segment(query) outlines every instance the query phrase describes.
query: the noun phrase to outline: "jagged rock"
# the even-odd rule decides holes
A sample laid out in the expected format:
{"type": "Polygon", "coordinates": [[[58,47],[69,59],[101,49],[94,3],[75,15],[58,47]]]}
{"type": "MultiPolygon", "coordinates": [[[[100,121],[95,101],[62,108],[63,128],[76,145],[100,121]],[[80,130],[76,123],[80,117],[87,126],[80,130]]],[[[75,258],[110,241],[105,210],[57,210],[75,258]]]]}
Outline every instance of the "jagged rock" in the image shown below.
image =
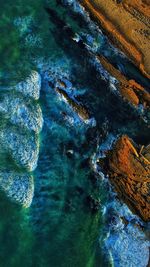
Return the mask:
{"type": "Polygon", "coordinates": [[[43,123],[42,112],[39,104],[38,103],[34,103],[34,104],[29,101],[27,102],[28,101],[25,102],[23,98],[18,97],[14,95],[9,94],[5,94],[3,98],[0,102],[0,114],[1,114],[13,124],[35,132],[38,133],[41,131],[43,123]]]}
{"type": "Polygon", "coordinates": [[[34,192],[34,184],[33,177],[30,175],[26,173],[19,173],[6,170],[4,171],[0,171],[0,189],[5,192],[6,195],[12,200],[24,206],[25,207],[29,207],[32,201],[33,196],[34,192]]]}
{"type": "Polygon", "coordinates": [[[67,101],[72,108],[78,115],[82,120],[86,120],[85,121],[90,119],[90,116],[88,112],[85,108],[86,107],[84,107],[69,96],[66,91],[62,89],[57,87],[55,90],[67,101]]]}
{"type": "Polygon", "coordinates": [[[143,147],[140,149],[134,145],[132,140],[125,135],[124,135],[118,139],[115,144],[112,150],[108,152],[105,162],[103,167],[108,174],[111,182],[116,190],[120,198],[125,201],[126,204],[145,221],[150,221],[150,163],[149,159],[150,155],[150,146],[143,149],[143,147]]]}
{"type": "Polygon", "coordinates": [[[150,162],[150,145],[146,146],[148,147],[143,147],[142,151],[141,151],[143,156],[150,162]]]}
{"type": "Polygon", "coordinates": [[[18,132],[14,129],[7,127],[0,131],[0,145],[2,150],[2,147],[4,151],[9,154],[17,165],[18,167],[23,168],[24,168],[29,171],[33,171],[36,168],[38,159],[39,150],[39,146],[38,137],[35,135],[28,135],[25,133],[18,132]]]}
{"type": "Polygon", "coordinates": [[[150,108],[150,93],[143,87],[140,84],[133,80],[130,80],[127,78],[117,69],[103,56],[97,56],[97,59],[108,72],[111,75],[117,79],[118,83],[116,86],[120,93],[122,97],[132,104],[133,105],[137,107],[140,105],[138,104],[142,104],[144,108],[150,108]]]}
{"type": "Polygon", "coordinates": [[[16,91],[21,93],[25,96],[30,97],[36,100],[38,100],[40,95],[41,83],[41,77],[38,72],[34,71],[32,71],[31,75],[24,81],[21,82],[16,85],[13,89],[16,91]]]}
{"type": "Polygon", "coordinates": [[[145,76],[150,77],[150,65],[149,40],[149,36],[145,33],[149,31],[149,26],[150,22],[149,17],[150,12],[148,7],[146,1],[136,0],[123,0],[120,4],[116,3],[119,1],[110,0],[104,1],[106,0],[97,1],[99,0],[81,0],[79,1],[99,24],[104,30],[107,34],[116,47],[117,47],[125,53],[142,72],[145,76]]]}

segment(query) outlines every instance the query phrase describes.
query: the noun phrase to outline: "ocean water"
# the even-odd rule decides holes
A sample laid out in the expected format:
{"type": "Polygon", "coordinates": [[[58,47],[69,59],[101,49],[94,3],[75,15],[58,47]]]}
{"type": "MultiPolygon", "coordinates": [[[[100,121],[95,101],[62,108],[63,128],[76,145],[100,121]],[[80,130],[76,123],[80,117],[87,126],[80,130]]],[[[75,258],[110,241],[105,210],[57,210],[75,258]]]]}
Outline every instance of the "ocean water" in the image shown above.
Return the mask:
{"type": "MultiPolygon", "coordinates": [[[[40,5],[41,15],[46,17],[45,28],[40,28],[47,33],[43,38],[46,43],[40,48],[45,54],[35,56],[36,47],[40,46],[35,33],[35,41],[34,54],[31,65],[35,66],[41,76],[42,82],[39,103],[42,111],[44,123],[39,138],[40,148],[37,168],[33,172],[35,191],[31,206],[26,209],[10,201],[4,193],[0,193],[0,209],[1,213],[0,220],[0,267],[70,267],[137,266],[137,261],[132,258],[138,259],[138,245],[143,248],[145,260],[143,264],[139,260],[139,267],[145,266],[148,258],[147,251],[149,244],[144,234],[141,238],[137,228],[137,237],[130,228],[125,232],[122,225],[116,235],[122,231],[122,237],[127,240],[126,244],[131,241],[130,237],[135,236],[134,249],[129,261],[128,249],[119,252],[119,244],[114,253],[111,244],[115,244],[116,237],[114,228],[121,224],[116,209],[130,219],[135,218],[126,208],[117,202],[108,181],[96,168],[92,159],[102,145],[106,146],[104,142],[108,136],[113,139],[119,134],[126,133],[137,142],[147,144],[149,137],[149,132],[146,114],[141,113],[122,101],[116,90],[116,81],[105,72],[96,62],[93,53],[100,53],[106,55],[127,75],[136,77],[146,88],[148,83],[124,56],[114,49],[107,39],[87,17],[73,11],[73,7],[68,5],[68,1],[61,2],[52,0],[40,5]],[[69,95],[85,106],[89,113],[91,120],[87,122],[81,119],[61,96],[55,90],[56,85],[59,80],[66,82],[66,90],[69,95]],[[84,47],[74,39],[82,38],[89,48],[84,47]],[[114,211],[117,222],[114,223],[114,211]],[[121,252],[124,259],[119,258],[121,252]],[[140,239],[139,244],[136,239],[140,239]]],[[[10,168],[7,160],[3,160],[3,155],[0,155],[1,165],[7,169],[10,168]]],[[[29,20],[24,20],[21,28],[27,33],[29,20]]],[[[21,78],[25,75],[20,70],[20,65],[17,70],[21,78]]],[[[14,76],[8,75],[9,78],[16,80],[16,72],[14,76]]],[[[1,124],[5,123],[3,116],[0,116],[1,124]]],[[[6,126],[11,128],[12,126],[8,119],[6,126]]],[[[16,169],[12,161],[10,169],[16,169]]],[[[13,12],[16,25],[19,23],[13,12]]],[[[24,59],[26,63],[29,54],[24,59]]]]}

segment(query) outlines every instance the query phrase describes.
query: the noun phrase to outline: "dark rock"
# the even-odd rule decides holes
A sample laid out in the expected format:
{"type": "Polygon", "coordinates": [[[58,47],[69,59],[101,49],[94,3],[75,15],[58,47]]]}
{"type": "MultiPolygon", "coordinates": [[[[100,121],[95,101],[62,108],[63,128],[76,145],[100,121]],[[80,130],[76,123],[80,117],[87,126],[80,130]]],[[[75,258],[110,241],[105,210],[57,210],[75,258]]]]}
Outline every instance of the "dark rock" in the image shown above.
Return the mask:
{"type": "Polygon", "coordinates": [[[98,211],[99,211],[100,207],[100,200],[94,198],[93,195],[88,195],[86,198],[86,203],[92,212],[94,213],[98,211]]]}

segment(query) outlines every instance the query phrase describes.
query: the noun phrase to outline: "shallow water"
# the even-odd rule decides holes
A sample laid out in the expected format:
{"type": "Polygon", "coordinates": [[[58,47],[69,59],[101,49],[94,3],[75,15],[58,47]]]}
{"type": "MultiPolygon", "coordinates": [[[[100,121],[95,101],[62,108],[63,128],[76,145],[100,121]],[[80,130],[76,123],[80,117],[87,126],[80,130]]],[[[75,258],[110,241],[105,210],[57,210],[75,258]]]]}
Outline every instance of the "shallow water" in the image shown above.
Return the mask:
{"type": "Polygon", "coordinates": [[[1,194],[0,208],[1,212],[0,227],[0,266],[7,267],[33,266],[38,267],[89,267],[112,266],[107,248],[103,245],[109,229],[106,224],[106,215],[104,211],[110,199],[109,185],[94,173],[91,159],[99,144],[103,143],[108,132],[115,136],[119,133],[128,133],[135,141],[147,143],[149,139],[149,132],[147,124],[141,115],[130,106],[122,101],[118,95],[111,90],[110,80],[105,80],[101,72],[95,66],[94,61],[88,52],[70,38],[70,34],[65,29],[66,23],[70,25],[73,33],[83,34],[91,33],[97,41],[99,53],[106,54],[119,65],[119,59],[123,58],[120,66],[129,77],[132,73],[147,86],[147,81],[131,65],[126,59],[124,64],[124,58],[109,44],[107,38],[103,34],[89,28],[89,24],[66,7],[54,1],[48,6],[53,10],[49,11],[49,37],[51,41],[46,48],[49,53],[49,58],[43,59],[37,57],[38,69],[41,74],[42,80],[41,96],[39,102],[43,113],[44,123],[40,138],[40,151],[38,165],[34,172],[35,194],[31,207],[27,210],[9,202],[5,195],[1,194]],[[96,122],[96,127],[81,120],[69,106],[55,91],[52,85],[55,79],[63,78],[73,83],[66,89],[70,95],[76,95],[77,99],[85,105],[96,122]],[[93,203],[96,199],[101,202],[98,210],[93,210],[93,203]]]}

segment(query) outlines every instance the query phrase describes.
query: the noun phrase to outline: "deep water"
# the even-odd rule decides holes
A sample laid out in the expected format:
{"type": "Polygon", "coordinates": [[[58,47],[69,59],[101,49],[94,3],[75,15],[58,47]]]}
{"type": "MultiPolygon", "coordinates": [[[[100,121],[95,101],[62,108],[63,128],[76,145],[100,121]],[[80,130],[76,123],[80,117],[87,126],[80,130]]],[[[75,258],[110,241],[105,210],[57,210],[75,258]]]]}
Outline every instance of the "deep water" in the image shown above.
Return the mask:
{"type": "MultiPolygon", "coordinates": [[[[145,116],[122,100],[115,90],[115,84],[111,77],[104,77],[103,69],[96,67],[92,51],[106,55],[129,77],[134,75],[146,88],[148,83],[128,60],[112,47],[105,36],[76,13],[68,6],[54,0],[43,5],[42,14],[46,15],[49,30],[47,34],[48,41],[43,48],[46,52],[45,57],[38,54],[34,63],[42,78],[41,96],[39,101],[42,110],[44,123],[40,138],[40,149],[38,165],[34,173],[35,192],[32,204],[27,210],[10,202],[2,192],[0,196],[0,267],[107,267],[112,266],[104,241],[108,233],[107,221],[105,211],[110,200],[110,186],[93,170],[92,158],[99,145],[103,143],[108,133],[116,136],[122,133],[126,133],[138,143],[147,144],[149,140],[149,130],[145,116]],[[53,85],[60,79],[68,82],[67,92],[85,106],[89,112],[92,119],[87,125],[56,92],[53,85]],[[77,32],[91,48],[92,54],[84,47],[82,43],[78,43],[72,38],[77,32]]],[[[7,169],[7,160],[4,165],[7,169]]],[[[0,117],[2,124],[4,119],[0,117]]]]}

